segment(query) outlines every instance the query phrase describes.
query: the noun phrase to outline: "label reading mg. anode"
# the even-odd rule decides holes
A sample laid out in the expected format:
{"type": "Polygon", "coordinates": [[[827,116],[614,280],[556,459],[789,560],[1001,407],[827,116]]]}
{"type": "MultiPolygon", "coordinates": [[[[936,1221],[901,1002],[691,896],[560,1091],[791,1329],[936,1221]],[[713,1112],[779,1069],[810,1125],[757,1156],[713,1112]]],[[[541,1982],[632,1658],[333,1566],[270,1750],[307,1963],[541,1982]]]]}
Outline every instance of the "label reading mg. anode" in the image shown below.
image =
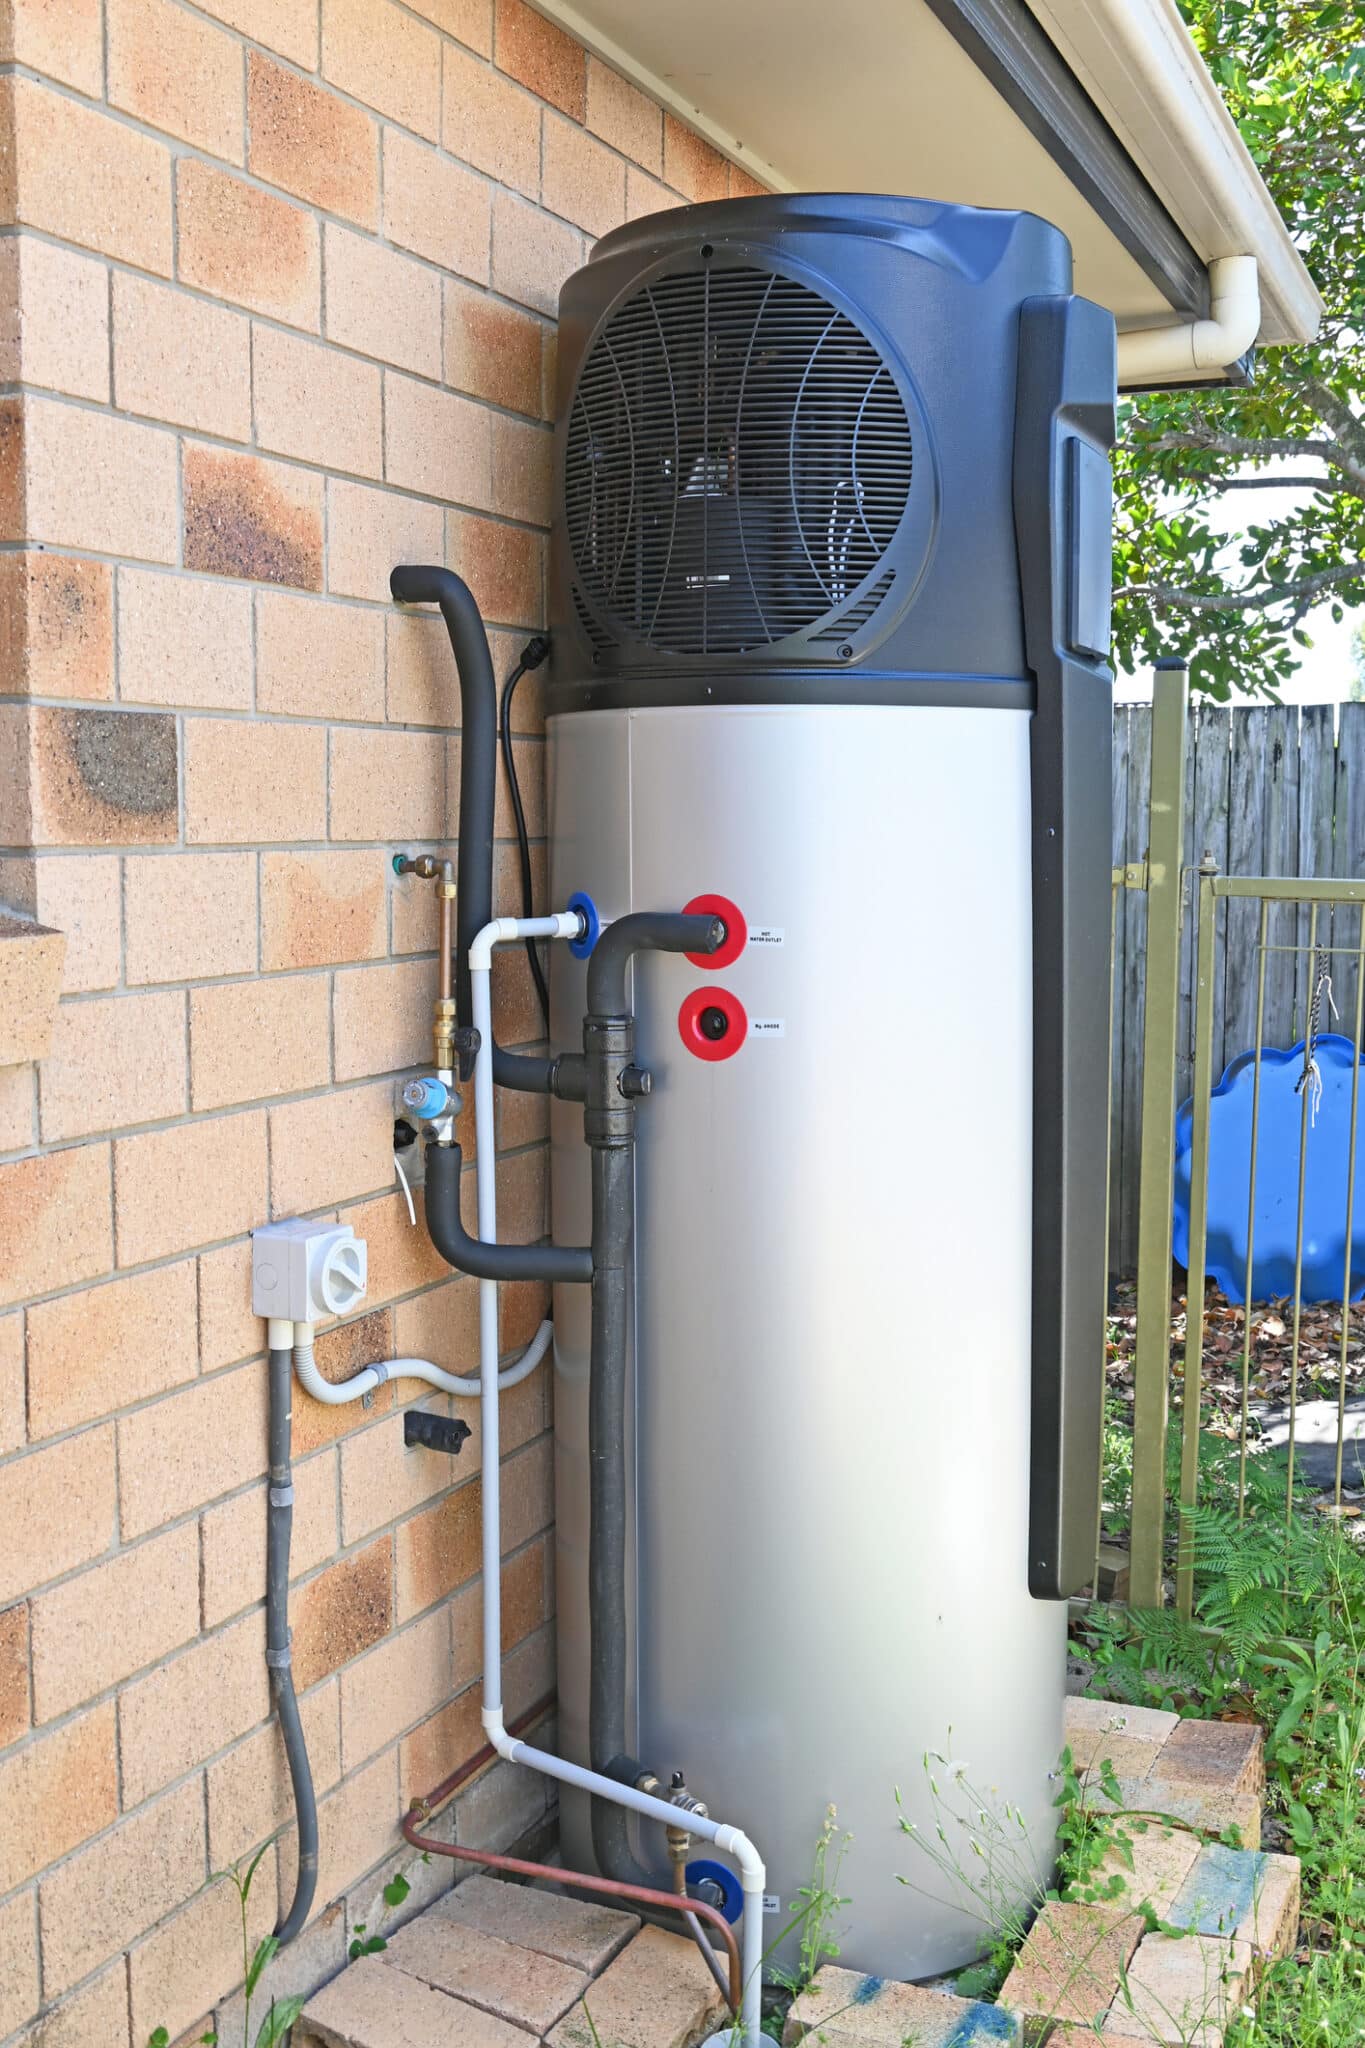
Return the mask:
{"type": "Polygon", "coordinates": [[[775,1039],[785,1037],[785,1020],[775,1019],[750,1019],[748,1029],[750,1037],[775,1039]]]}
{"type": "Polygon", "coordinates": [[[749,926],[747,943],[751,947],[780,947],[784,944],[785,934],[783,929],[770,926],[749,926]]]}

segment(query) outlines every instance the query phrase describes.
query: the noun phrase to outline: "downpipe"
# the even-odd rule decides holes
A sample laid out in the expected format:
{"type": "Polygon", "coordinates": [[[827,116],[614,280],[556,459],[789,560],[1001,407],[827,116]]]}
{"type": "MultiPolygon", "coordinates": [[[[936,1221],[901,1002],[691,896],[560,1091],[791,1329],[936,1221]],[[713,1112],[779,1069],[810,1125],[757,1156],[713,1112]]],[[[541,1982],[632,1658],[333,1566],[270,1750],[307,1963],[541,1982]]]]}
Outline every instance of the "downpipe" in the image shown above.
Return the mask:
{"type": "Polygon", "coordinates": [[[1188,379],[1212,371],[1220,371],[1237,362],[1256,342],[1262,322],[1257,259],[1252,255],[1215,258],[1209,264],[1210,318],[1189,323],[1120,333],[1117,338],[1117,380],[1119,388],[1144,387],[1188,379]]]}

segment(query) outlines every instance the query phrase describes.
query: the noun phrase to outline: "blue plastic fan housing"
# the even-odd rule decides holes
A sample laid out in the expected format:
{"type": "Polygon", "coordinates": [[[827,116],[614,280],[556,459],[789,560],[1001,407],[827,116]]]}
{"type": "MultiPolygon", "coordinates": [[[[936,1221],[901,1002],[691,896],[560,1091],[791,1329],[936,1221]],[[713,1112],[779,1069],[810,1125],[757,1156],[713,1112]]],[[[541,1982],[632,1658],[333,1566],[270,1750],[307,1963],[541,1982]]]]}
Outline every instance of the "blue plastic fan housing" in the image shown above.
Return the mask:
{"type": "MultiPolygon", "coordinates": [[[[1247,1300],[1248,1232],[1252,1230],[1251,1300],[1264,1301],[1293,1295],[1298,1241],[1298,1194],[1301,1149],[1303,1155],[1302,1296],[1310,1304],[1365,1297],[1365,1142],[1356,1145],[1350,1274],[1345,1266],[1353,1091],[1358,1128],[1365,1086],[1353,1087],[1354,1047],[1345,1036],[1324,1033],[1315,1044],[1322,1092],[1314,1115],[1311,1100],[1305,1128],[1301,1082],[1305,1066],[1303,1041],[1288,1050],[1263,1048],[1260,1061],[1259,1120],[1254,1212],[1251,1203],[1251,1134],[1257,1063],[1254,1051],[1243,1052],[1229,1064],[1210,1099],[1207,1240],[1207,1269],[1230,1302],[1247,1300]]],[[[1177,1111],[1173,1251],[1177,1261],[1188,1268],[1193,1097],[1177,1111]]]]}

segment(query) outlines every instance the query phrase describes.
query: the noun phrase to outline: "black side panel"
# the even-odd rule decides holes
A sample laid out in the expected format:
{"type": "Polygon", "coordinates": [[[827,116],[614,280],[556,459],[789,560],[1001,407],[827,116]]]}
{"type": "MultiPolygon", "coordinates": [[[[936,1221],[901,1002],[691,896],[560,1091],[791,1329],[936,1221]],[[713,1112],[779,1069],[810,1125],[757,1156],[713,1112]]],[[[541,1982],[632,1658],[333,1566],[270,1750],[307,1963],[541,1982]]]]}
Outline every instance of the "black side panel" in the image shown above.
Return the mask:
{"type": "Polygon", "coordinates": [[[1103,1384],[1111,841],[1111,674],[1106,661],[1111,544],[1107,452],[1115,438],[1115,328],[1107,310],[1072,297],[1026,299],[1021,310],[1014,474],[1014,506],[1025,617],[1026,655],[1038,689],[1032,730],[1034,983],[1032,1417],[1029,1585],[1037,1598],[1066,1598],[1090,1580],[1093,1568],[1103,1384]]]}

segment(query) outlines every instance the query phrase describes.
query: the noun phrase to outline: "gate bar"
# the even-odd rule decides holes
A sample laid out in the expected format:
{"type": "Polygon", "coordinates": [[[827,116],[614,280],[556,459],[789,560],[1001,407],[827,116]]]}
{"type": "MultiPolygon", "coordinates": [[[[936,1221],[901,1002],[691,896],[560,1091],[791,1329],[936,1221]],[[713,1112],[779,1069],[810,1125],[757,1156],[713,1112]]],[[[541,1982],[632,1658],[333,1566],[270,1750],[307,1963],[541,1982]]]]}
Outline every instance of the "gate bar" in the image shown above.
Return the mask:
{"type": "MultiPolygon", "coordinates": [[[[1186,1320],[1182,1396],[1182,1437],[1180,1499],[1182,1511],[1197,1504],[1204,1328],[1209,1139],[1209,1105],[1211,1092],[1217,900],[1214,891],[1216,864],[1207,851],[1198,871],[1199,889],[1193,1071],[1186,1320]]],[[[1193,1619],[1193,1534],[1182,1512],[1176,1579],[1177,1610],[1184,1621],[1193,1619]]]]}

